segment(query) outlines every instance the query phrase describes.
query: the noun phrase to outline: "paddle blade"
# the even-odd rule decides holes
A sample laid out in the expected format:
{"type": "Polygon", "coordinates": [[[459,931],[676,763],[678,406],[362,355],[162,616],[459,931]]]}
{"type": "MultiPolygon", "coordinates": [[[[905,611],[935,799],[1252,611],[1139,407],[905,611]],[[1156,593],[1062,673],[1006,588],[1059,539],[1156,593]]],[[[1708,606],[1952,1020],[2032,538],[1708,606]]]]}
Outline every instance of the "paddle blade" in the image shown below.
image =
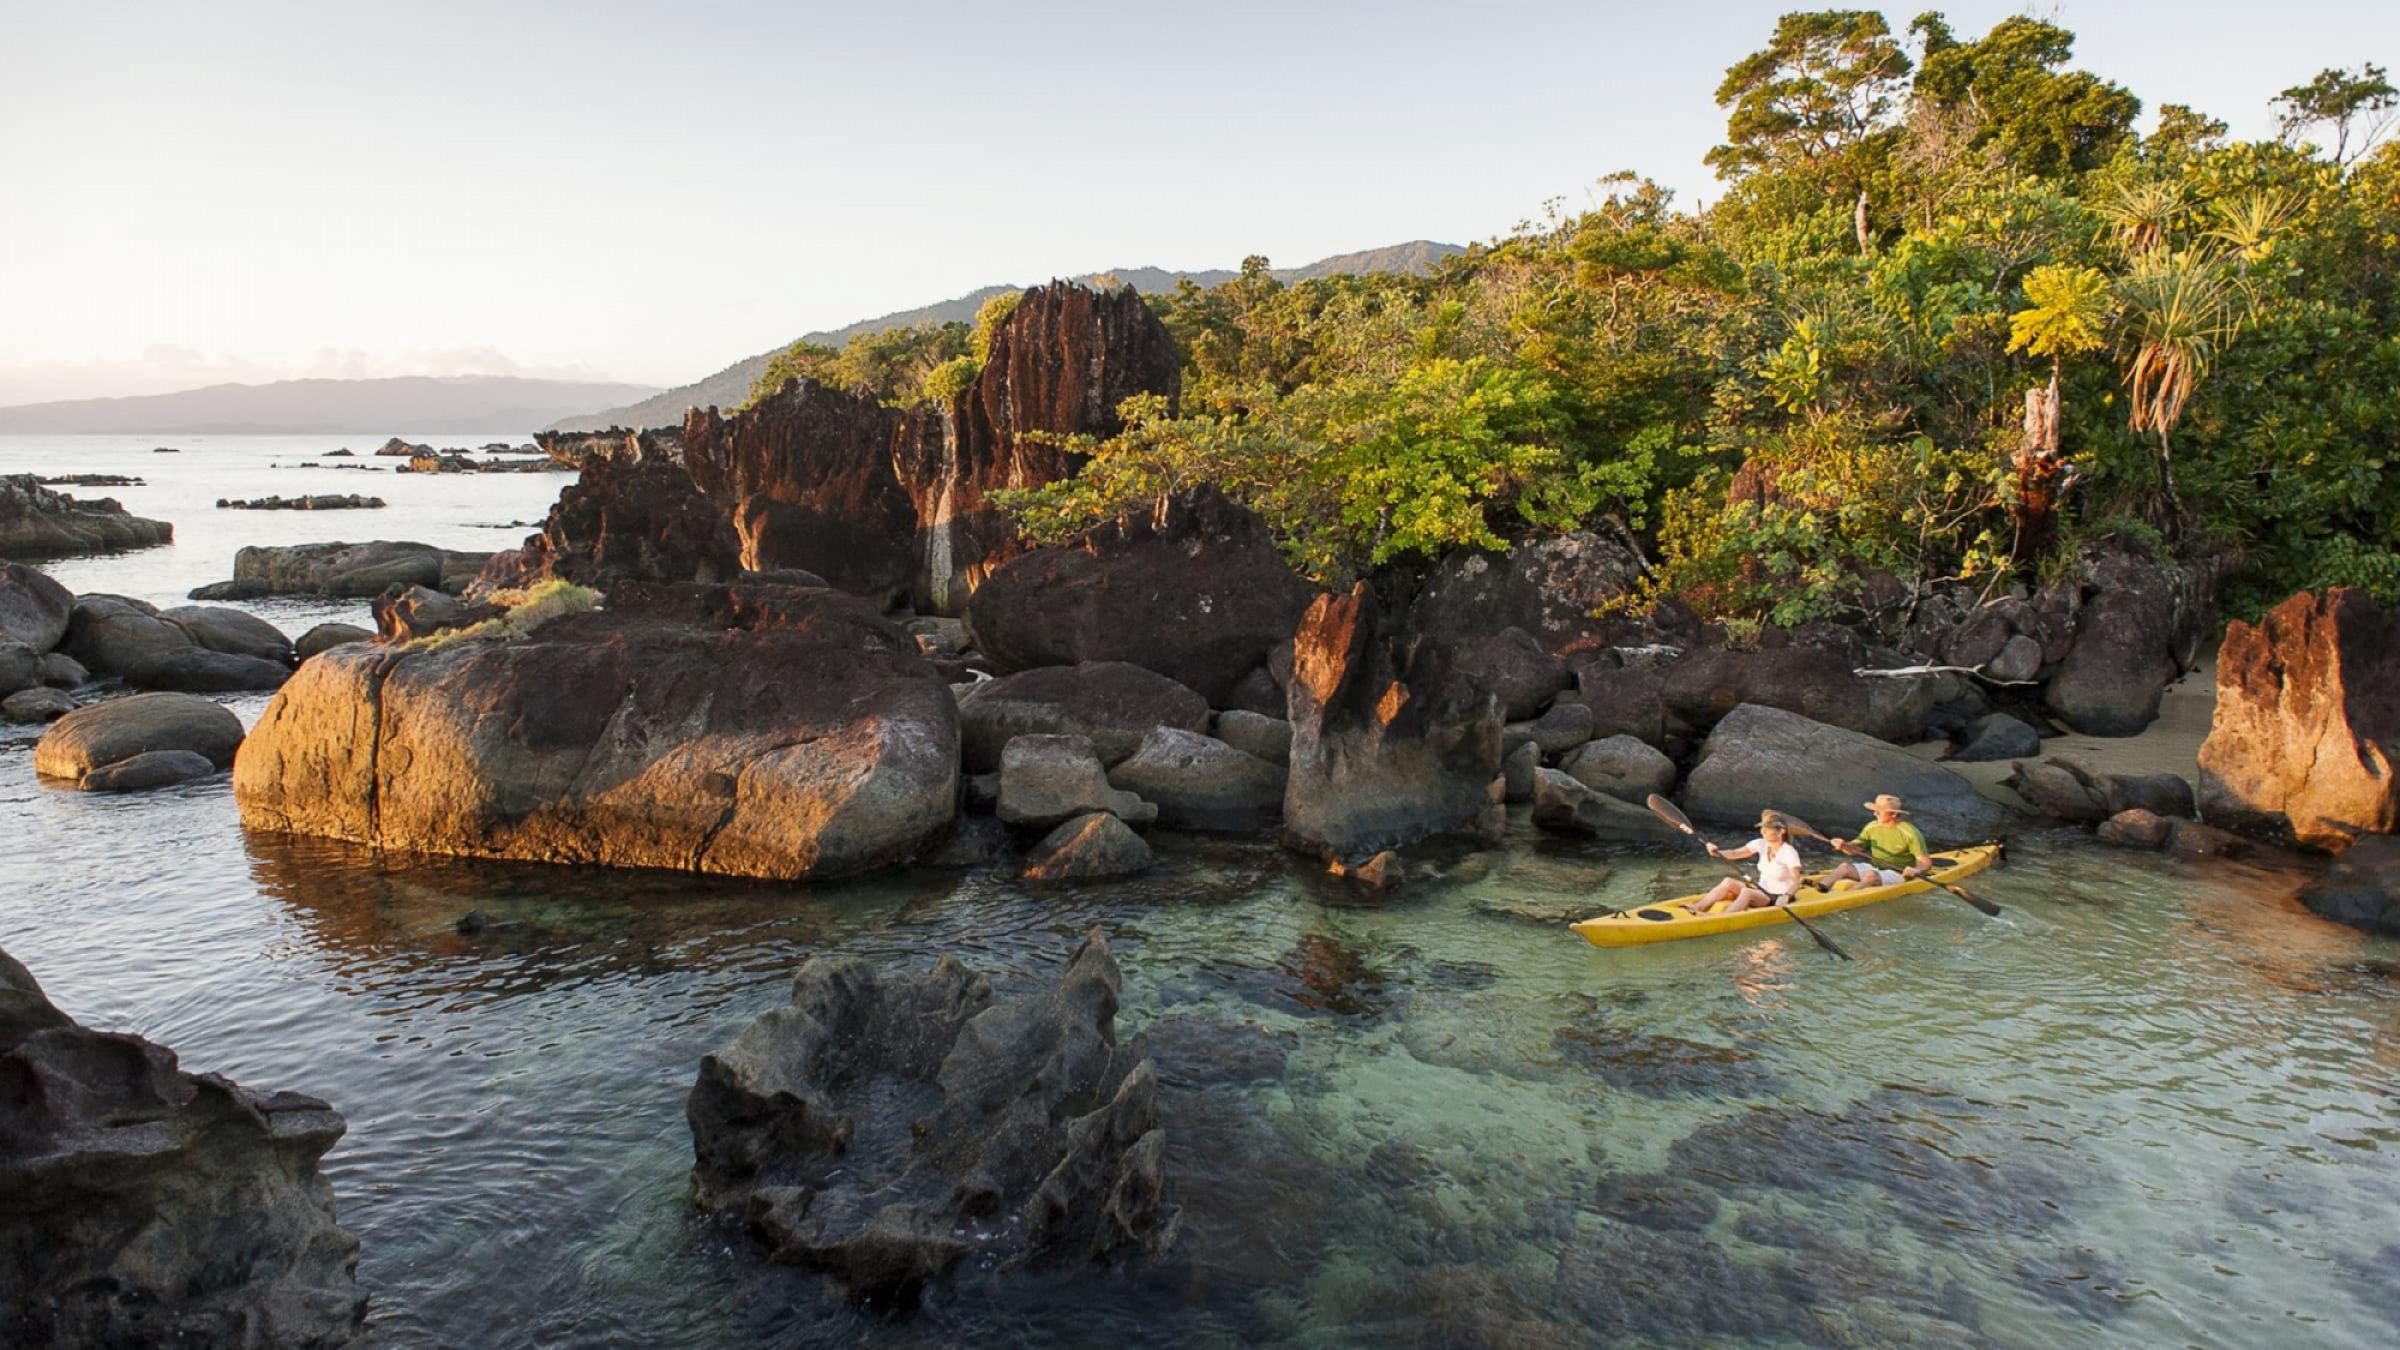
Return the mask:
{"type": "Polygon", "coordinates": [[[1647,797],[1646,804],[1651,813],[1672,827],[1687,835],[1697,836],[1696,829],[1687,817],[1672,803],[1659,794],[1653,793],[1647,797]]]}
{"type": "Polygon", "coordinates": [[[1998,917],[2002,912],[2000,907],[1961,886],[1936,880],[1936,885],[1960,898],[1988,916],[1998,917]]]}

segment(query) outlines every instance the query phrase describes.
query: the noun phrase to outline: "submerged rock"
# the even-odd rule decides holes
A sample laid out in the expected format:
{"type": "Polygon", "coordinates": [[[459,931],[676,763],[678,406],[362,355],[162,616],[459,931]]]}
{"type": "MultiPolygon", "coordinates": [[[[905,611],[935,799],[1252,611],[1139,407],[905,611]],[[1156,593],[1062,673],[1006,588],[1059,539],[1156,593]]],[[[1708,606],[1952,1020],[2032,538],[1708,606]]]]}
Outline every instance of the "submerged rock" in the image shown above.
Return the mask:
{"type": "Polygon", "coordinates": [[[305,663],[261,718],[235,770],[235,792],[248,827],[434,853],[659,868],[790,879],[839,875],[901,862],[947,830],[957,802],[957,723],[950,694],[907,637],[858,599],[831,591],[739,586],[621,587],[604,610],[565,614],[523,635],[466,639],[436,647],[340,646],[305,663]]]}
{"type": "Polygon", "coordinates": [[[2299,898],[2308,909],[2322,916],[2384,936],[2400,936],[2400,839],[2387,834],[2363,837],[2337,857],[2327,871],[2301,888],[2299,898]]]}
{"type": "Polygon", "coordinates": [[[685,1107],[695,1143],[694,1193],[701,1207],[739,1215],[775,1259],[832,1273],[862,1302],[912,1303],[925,1285],[969,1257],[1001,1271],[1048,1263],[1104,1263],[1161,1253],[1175,1240],[1176,1210],[1168,1199],[1156,1072],[1139,1043],[1118,1046],[1114,1026],[1122,980],[1104,937],[1095,928],[1078,945],[1057,988],[1045,994],[997,1001],[988,981],[946,956],[921,977],[885,973],[851,957],[811,958],[794,976],[789,1005],[771,1011],[704,1060],[685,1107]]]}
{"type": "Polygon", "coordinates": [[[185,1074],[171,1051],[132,1035],[88,1031],[52,1006],[23,965],[0,950],[0,1135],[0,1344],[346,1347],[363,1341],[366,1299],[355,1284],[356,1239],[337,1225],[331,1186],[316,1165],[346,1127],[325,1102],[293,1092],[257,1092],[212,1074],[185,1074]]]}
{"type": "Polygon", "coordinates": [[[2231,623],[2218,656],[2217,700],[2211,730],[2200,751],[2200,805],[2210,822],[2323,849],[2336,849],[2362,834],[2400,831],[2400,778],[2392,759],[2400,747],[2400,620],[2357,589],[2294,594],[2256,624],[2231,623]]]}

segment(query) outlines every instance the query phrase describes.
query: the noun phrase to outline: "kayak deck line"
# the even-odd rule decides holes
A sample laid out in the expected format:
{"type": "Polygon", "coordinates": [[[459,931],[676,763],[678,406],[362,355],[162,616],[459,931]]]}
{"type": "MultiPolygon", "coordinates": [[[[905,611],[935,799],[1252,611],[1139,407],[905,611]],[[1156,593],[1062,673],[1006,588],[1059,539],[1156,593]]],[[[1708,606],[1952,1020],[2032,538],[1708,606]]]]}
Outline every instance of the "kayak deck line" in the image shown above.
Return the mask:
{"type": "MultiPolygon", "coordinates": [[[[1791,910],[1807,918],[1935,890],[1933,881],[1911,878],[1895,885],[1863,886],[1840,892],[1813,892],[1791,904],[1729,913],[1693,914],[1673,906],[1698,896],[1629,907],[1619,913],[1587,919],[1568,926],[1595,946],[1606,947],[1641,945],[1705,936],[1791,922],[1791,910]]],[[[1988,869],[1998,856],[2000,845],[1989,844],[1928,854],[1935,865],[1934,875],[1946,881],[1962,880],[1988,869]]],[[[1810,885],[1823,885],[1829,869],[1808,875],[1810,885]]]]}

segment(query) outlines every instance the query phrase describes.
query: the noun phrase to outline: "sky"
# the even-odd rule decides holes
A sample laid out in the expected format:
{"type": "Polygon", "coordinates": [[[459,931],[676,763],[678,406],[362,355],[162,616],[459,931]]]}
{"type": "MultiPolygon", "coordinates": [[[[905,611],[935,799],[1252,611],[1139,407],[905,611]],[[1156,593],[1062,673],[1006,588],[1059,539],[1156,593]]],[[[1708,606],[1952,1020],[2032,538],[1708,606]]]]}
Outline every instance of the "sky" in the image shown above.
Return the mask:
{"type": "MultiPolygon", "coordinates": [[[[1702,158],[1724,127],[1712,94],[1726,66],[1763,44],[1787,3],[1146,4],[660,3],[159,4],[0,2],[0,405],[313,375],[522,374],[678,385],[810,331],[962,294],[978,286],[1142,265],[1225,268],[1256,252],[1283,266],[1421,237],[1459,243],[1499,236],[1554,202],[1579,210],[1603,175],[1632,168],[1699,202],[1718,193],[1702,158]]],[[[2400,3],[2089,0],[2031,8],[2078,32],[2077,64],[2128,85],[2146,104],[2191,103],[2250,137],[2272,135],[2271,97],[2327,66],[2400,65],[2400,3]]],[[[2028,6],[1957,3],[1943,9],[1964,37],[2028,6]]],[[[1930,0],[1884,11],[1897,29],[1930,0]]]]}

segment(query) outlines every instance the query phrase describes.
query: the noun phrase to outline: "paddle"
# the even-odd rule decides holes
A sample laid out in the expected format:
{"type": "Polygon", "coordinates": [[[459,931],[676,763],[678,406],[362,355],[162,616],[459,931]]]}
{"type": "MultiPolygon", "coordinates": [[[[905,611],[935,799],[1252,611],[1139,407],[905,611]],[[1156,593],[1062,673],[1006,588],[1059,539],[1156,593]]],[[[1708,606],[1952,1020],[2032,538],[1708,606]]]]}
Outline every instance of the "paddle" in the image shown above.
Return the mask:
{"type": "MultiPolygon", "coordinates": [[[[2000,907],[1957,885],[1942,881],[1928,873],[1924,879],[1936,886],[1948,891],[1987,915],[1997,917],[2001,912],[2000,907]]],[[[1832,846],[1836,843],[1794,815],[1779,811],[1792,833],[1832,846]]]]}
{"type": "MultiPolygon", "coordinates": [[[[1673,804],[1657,794],[1651,794],[1647,800],[1648,809],[1661,820],[1696,841],[1706,844],[1688,818],[1673,804]]],[[[1801,926],[1815,941],[1829,952],[1843,960],[1854,960],[1848,953],[1823,934],[1786,904],[1778,906],[1795,923],[1801,926]]],[[[1738,870],[1735,875],[1740,880],[1738,870]]]]}

